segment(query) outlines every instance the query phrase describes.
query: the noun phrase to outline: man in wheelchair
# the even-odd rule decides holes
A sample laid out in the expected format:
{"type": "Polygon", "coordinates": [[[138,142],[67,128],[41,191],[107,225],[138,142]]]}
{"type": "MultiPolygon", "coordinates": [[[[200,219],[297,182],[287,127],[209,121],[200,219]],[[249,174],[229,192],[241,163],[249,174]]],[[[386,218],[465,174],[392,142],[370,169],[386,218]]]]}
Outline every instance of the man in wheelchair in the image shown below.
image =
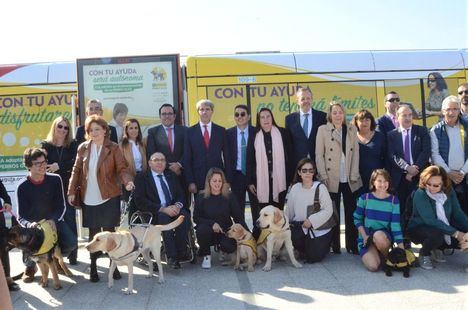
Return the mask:
{"type": "Polygon", "coordinates": [[[190,213],[184,206],[183,202],[185,201],[183,191],[180,186],[175,174],[167,168],[165,155],[159,152],[156,152],[150,156],[148,163],[150,168],[146,172],[142,172],[137,175],[135,181],[135,189],[133,195],[135,211],[151,212],[153,216],[152,224],[167,224],[173,221],[180,215],[185,215],[184,222],[175,229],[171,231],[163,231],[163,239],[169,266],[174,269],[180,269],[180,261],[185,259],[187,252],[188,234],[190,227],[190,213]]]}

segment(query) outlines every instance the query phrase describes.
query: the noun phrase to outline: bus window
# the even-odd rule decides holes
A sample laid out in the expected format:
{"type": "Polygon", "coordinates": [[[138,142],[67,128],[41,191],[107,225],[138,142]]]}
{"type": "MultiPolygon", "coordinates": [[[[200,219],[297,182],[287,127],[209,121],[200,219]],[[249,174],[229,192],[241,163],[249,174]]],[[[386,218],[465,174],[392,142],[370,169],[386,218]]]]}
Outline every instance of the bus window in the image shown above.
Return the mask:
{"type": "MultiPolygon", "coordinates": [[[[423,121],[422,106],[422,97],[423,91],[421,88],[421,79],[410,79],[408,80],[385,80],[385,93],[392,91],[394,91],[398,93],[400,97],[401,103],[407,103],[412,108],[413,112],[413,119],[415,123],[420,125],[424,125],[423,121]]],[[[433,123],[438,122],[438,116],[434,116],[429,117],[426,121],[428,122],[433,121],[433,123]]]]}

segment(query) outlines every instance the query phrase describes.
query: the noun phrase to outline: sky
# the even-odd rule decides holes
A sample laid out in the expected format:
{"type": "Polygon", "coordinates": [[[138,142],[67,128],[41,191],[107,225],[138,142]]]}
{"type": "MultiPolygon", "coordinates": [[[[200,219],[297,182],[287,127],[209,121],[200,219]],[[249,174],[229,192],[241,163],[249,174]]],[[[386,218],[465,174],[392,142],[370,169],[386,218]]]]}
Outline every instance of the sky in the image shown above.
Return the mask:
{"type": "Polygon", "coordinates": [[[48,0],[36,1],[24,0],[20,1],[1,1],[0,8],[1,15],[0,22],[1,31],[0,64],[24,63],[71,60],[78,58],[145,55],[176,53],[183,55],[218,54],[228,54],[251,51],[279,51],[283,52],[412,49],[459,49],[468,47],[468,0],[356,0],[352,1],[326,0],[230,0],[178,0],[165,1],[117,0],[68,0],[64,1],[48,0]]]}

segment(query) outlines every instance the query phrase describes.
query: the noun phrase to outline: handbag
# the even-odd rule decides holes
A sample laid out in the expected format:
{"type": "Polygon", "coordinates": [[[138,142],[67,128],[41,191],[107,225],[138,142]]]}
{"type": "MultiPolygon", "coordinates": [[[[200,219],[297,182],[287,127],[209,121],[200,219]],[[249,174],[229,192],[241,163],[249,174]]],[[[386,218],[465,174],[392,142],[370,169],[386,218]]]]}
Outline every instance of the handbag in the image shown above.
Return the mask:
{"type": "MultiPolygon", "coordinates": [[[[332,207],[333,211],[332,214],[328,220],[320,226],[313,229],[317,230],[321,230],[333,228],[335,226],[339,223],[339,216],[338,211],[333,201],[332,202],[332,207]]],[[[316,188],[315,194],[314,201],[313,205],[311,205],[307,206],[307,217],[320,211],[321,207],[319,197],[319,188],[321,184],[322,183],[319,183],[316,188]]]]}
{"type": "Polygon", "coordinates": [[[82,202],[81,197],[81,188],[82,187],[78,186],[75,188],[74,195],[74,199],[71,204],[75,209],[81,209],[82,202]]]}

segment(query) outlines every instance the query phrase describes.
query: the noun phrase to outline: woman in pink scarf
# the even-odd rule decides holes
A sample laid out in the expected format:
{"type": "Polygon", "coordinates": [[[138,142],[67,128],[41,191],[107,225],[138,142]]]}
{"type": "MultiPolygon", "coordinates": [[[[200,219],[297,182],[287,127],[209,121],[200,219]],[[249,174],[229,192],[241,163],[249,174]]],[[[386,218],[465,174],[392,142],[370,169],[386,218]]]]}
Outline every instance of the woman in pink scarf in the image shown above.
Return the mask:
{"type": "MultiPolygon", "coordinates": [[[[285,129],[277,126],[271,111],[267,108],[263,108],[257,113],[256,128],[256,134],[249,137],[247,149],[247,177],[249,184],[249,190],[253,193],[255,197],[251,204],[254,225],[258,218],[260,209],[267,205],[273,205],[282,210],[284,206],[287,189],[290,180],[288,163],[290,146],[288,134],[285,129]]],[[[258,232],[254,228],[254,235],[258,232]]]]}

